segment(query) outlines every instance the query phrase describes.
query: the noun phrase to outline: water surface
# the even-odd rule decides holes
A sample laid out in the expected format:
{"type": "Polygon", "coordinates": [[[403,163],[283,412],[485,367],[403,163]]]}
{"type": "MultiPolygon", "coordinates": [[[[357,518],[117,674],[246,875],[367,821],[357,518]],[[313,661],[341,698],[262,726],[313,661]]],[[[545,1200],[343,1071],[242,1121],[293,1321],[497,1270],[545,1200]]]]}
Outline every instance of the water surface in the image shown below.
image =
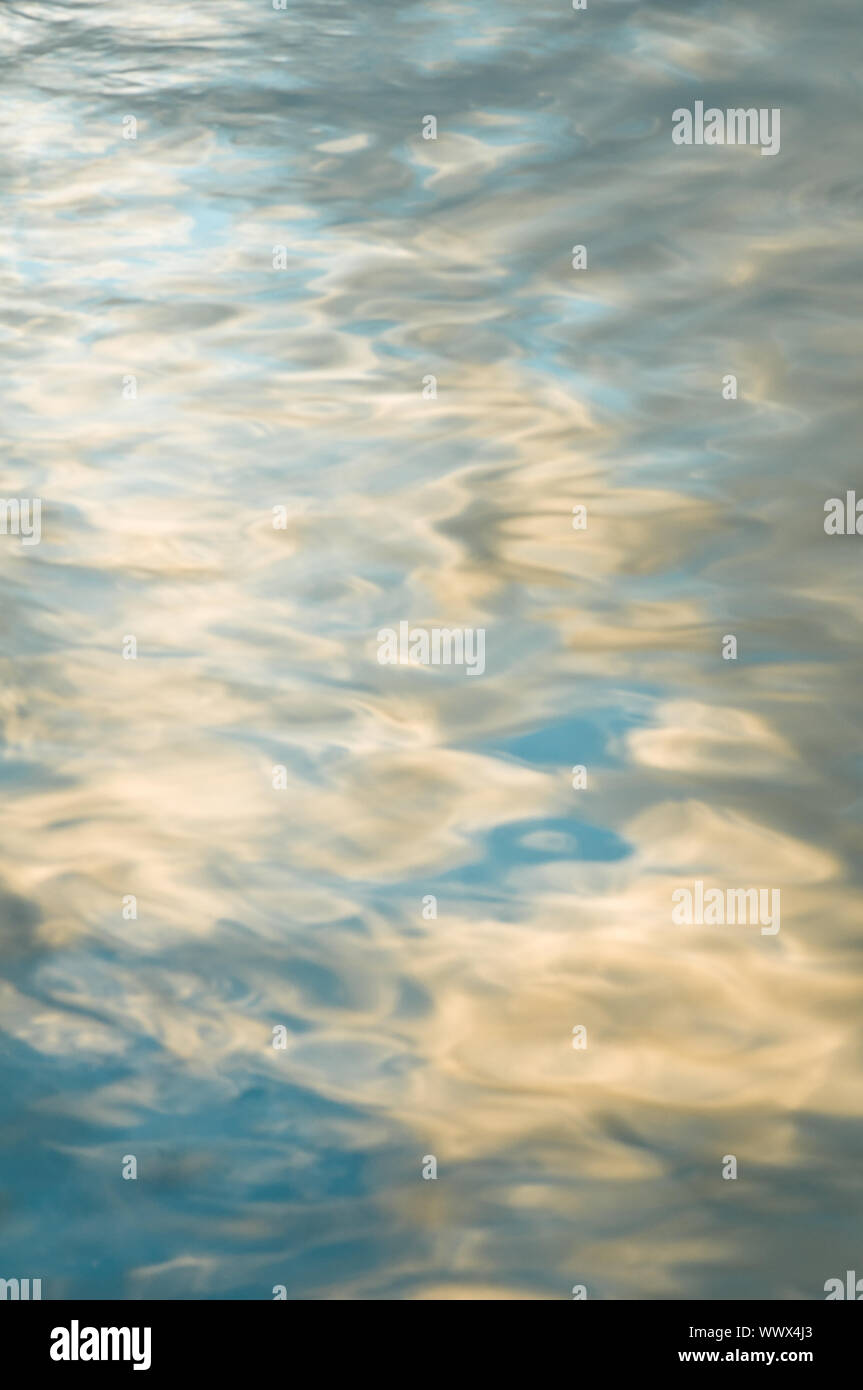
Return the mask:
{"type": "Polygon", "coordinates": [[[861,540],[824,535],[823,501],[860,485],[861,13],[850,0],[716,0],[427,3],[238,0],[24,1],[0,7],[2,495],[43,499],[41,544],[1,536],[0,1041],[0,1277],[42,1277],[45,1298],[268,1299],[279,1284],[291,1299],[565,1298],[578,1283],[597,1299],[822,1298],[824,1280],[861,1267],[861,540]],[[379,666],[376,633],[400,622],[486,629],[486,672],[379,666]],[[674,147],[671,111],[694,103],[782,108],[782,149],[674,147]],[[694,882],[781,889],[782,930],[671,925],[671,892],[694,882]],[[572,270],[573,245],[588,247],[588,270],[572,270]]]}

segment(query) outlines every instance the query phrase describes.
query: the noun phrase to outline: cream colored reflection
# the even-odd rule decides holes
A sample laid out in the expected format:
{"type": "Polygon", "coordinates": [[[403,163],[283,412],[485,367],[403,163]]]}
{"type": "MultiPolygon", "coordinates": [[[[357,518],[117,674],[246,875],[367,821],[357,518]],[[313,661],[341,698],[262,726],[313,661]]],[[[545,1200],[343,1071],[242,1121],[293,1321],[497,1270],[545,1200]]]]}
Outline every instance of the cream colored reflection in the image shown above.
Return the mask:
{"type": "Polygon", "coordinates": [[[654,727],[632,733],[627,742],[633,760],[651,768],[694,775],[713,774],[731,776],[744,774],[748,777],[787,775],[792,764],[798,761],[798,755],[793,746],[769,727],[764,719],[753,713],[724,706],[703,704],[695,701],[671,702],[658,710],[654,727]]]}

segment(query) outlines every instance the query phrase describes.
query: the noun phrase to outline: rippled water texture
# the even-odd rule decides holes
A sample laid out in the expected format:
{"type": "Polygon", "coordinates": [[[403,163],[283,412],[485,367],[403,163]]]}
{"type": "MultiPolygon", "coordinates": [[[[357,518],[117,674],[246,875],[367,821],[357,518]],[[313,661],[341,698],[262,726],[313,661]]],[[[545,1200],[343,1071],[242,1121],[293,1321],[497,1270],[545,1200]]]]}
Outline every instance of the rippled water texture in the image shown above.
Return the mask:
{"type": "Polygon", "coordinates": [[[42,1277],[45,1298],[270,1299],[280,1283],[290,1299],[569,1298],[576,1283],[598,1299],[823,1298],[824,1281],[861,1265],[861,538],[825,535],[824,500],[863,483],[860,466],[862,14],[852,0],[740,3],[493,0],[457,3],[213,0],[6,2],[1,9],[3,497],[43,499],[41,544],[2,535],[2,795],[0,1276],[42,1277]],[[695,103],[782,108],[781,151],[672,144],[671,111],[695,103]],[[486,670],[379,665],[377,632],[400,623],[486,629],[486,670]],[[671,892],[695,882],[781,890],[781,930],[671,923],[671,892]],[[722,399],[725,374],[739,377],[739,400],[722,399]]]}

